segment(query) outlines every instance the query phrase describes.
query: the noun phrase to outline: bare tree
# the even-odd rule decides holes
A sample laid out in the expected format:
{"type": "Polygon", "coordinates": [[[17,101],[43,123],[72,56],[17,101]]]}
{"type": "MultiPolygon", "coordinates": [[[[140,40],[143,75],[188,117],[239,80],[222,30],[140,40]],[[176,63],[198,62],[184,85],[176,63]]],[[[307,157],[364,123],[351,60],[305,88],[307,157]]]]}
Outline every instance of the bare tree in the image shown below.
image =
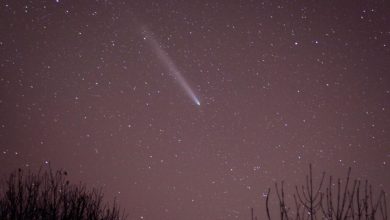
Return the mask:
{"type": "MultiPolygon", "coordinates": [[[[378,219],[387,220],[387,210],[386,195],[384,191],[381,191],[375,200],[372,190],[372,186],[366,180],[363,187],[360,180],[351,181],[351,168],[349,168],[345,181],[339,178],[337,180],[337,185],[333,183],[333,177],[329,175],[329,182],[327,187],[323,190],[325,175],[324,171],[318,184],[313,184],[313,176],[312,167],[310,164],[309,169],[309,174],[305,177],[306,184],[299,187],[295,185],[295,192],[293,195],[295,206],[295,212],[290,212],[291,208],[286,204],[283,180],[280,189],[275,182],[275,187],[280,215],[279,219],[284,220],[314,220],[318,219],[335,220],[373,220],[378,219]]],[[[268,220],[271,220],[269,203],[271,191],[269,187],[266,198],[266,213],[268,220]]]]}
{"type": "Polygon", "coordinates": [[[19,220],[27,219],[31,220],[46,219],[58,219],[65,220],[69,219],[82,220],[86,219],[91,220],[114,220],[125,219],[124,214],[115,202],[111,205],[103,203],[103,194],[101,190],[93,189],[89,190],[82,184],[77,185],[71,184],[66,180],[67,172],[61,170],[54,172],[50,170],[43,172],[40,171],[36,174],[30,172],[24,173],[20,168],[17,172],[11,173],[8,179],[2,183],[0,193],[0,219],[8,220],[21,219],[19,220]]]}
{"type": "Polygon", "coordinates": [[[323,202],[321,202],[321,210],[324,216],[328,219],[334,219],[339,220],[346,219],[354,216],[353,207],[353,199],[357,190],[356,188],[358,181],[354,179],[354,183],[352,189],[350,189],[349,184],[350,180],[351,168],[349,168],[343,192],[342,189],[342,180],[339,178],[337,181],[337,199],[338,200],[334,201],[333,194],[333,189],[332,176],[329,176],[329,184],[326,189],[325,193],[322,193],[323,197],[325,195],[323,202]]]}
{"type": "Polygon", "coordinates": [[[298,190],[298,186],[295,187],[296,191],[296,199],[297,197],[300,203],[307,212],[311,220],[315,220],[317,212],[319,206],[320,206],[322,198],[322,193],[321,195],[320,191],[322,187],[325,175],[325,172],[322,173],[322,177],[319,185],[316,190],[314,189],[312,171],[312,167],[310,163],[309,168],[309,175],[306,175],[306,186],[302,185],[301,187],[301,191],[298,190]]]}

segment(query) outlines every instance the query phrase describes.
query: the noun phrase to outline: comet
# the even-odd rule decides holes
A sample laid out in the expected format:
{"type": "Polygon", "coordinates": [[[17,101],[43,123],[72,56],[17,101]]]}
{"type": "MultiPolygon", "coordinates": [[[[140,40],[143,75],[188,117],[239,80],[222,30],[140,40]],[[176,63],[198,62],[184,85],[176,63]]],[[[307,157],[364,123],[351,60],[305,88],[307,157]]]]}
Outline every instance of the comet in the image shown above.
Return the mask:
{"type": "Polygon", "coordinates": [[[154,38],[152,32],[149,31],[146,27],[142,27],[142,33],[144,40],[146,40],[149,44],[153,50],[157,57],[168,70],[171,76],[176,80],[187,95],[197,106],[201,105],[200,101],[188,83],[185,79],[182,74],[168,54],[161,46],[158,41],[154,38]]]}

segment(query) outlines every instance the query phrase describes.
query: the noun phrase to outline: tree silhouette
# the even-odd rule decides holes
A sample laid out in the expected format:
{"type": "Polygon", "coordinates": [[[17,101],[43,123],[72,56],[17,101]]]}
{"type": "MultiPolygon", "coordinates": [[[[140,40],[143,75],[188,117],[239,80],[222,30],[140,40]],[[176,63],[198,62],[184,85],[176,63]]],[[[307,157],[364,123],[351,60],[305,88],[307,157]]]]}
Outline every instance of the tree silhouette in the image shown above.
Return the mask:
{"type": "Polygon", "coordinates": [[[119,206],[114,202],[111,206],[103,202],[103,194],[101,190],[95,189],[88,190],[83,184],[75,185],[66,180],[67,172],[61,170],[54,172],[50,169],[43,172],[39,171],[36,175],[30,171],[26,173],[20,169],[10,174],[7,180],[3,181],[0,190],[0,219],[5,220],[17,219],[22,220],[26,219],[31,220],[51,219],[55,220],[59,219],[64,220],[72,219],[77,220],[114,220],[125,219],[124,213],[120,211],[119,206]]]}
{"type": "MultiPolygon", "coordinates": [[[[380,191],[379,195],[375,199],[373,194],[372,187],[367,180],[362,185],[361,180],[353,180],[352,185],[350,176],[351,172],[351,168],[348,169],[347,177],[344,181],[339,178],[337,180],[337,184],[333,183],[333,177],[329,176],[328,186],[323,189],[325,178],[325,172],[322,173],[322,177],[318,184],[313,183],[312,167],[310,163],[309,168],[309,173],[305,179],[305,185],[295,186],[295,192],[293,196],[295,207],[294,211],[286,204],[284,188],[284,181],[282,181],[280,187],[275,183],[276,198],[278,202],[279,214],[279,219],[284,220],[314,220],[318,219],[337,220],[373,220],[378,219],[387,220],[387,210],[386,195],[384,191],[380,191]]],[[[268,188],[266,199],[266,214],[268,220],[272,220],[269,206],[269,202],[272,189],[268,188]]],[[[253,208],[252,210],[252,220],[253,218],[253,208]]]]}

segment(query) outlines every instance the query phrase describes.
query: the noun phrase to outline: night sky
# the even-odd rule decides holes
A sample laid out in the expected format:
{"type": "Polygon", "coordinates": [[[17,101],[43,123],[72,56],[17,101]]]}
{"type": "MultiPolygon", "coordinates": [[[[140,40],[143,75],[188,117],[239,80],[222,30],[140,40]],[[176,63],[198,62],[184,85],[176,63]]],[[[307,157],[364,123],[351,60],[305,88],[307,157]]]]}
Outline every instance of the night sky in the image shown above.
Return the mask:
{"type": "Polygon", "coordinates": [[[0,174],[4,175],[19,167],[34,170],[50,165],[54,169],[66,169],[72,181],[85,183],[90,187],[102,187],[108,202],[115,198],[129,214],[129,219],[196,220],[249,219],[251,206],[262,220],[265,216],[264,193],[276,181],[287,180],[287,191],[292,191],[294,185],[304,183],[304,177],[311,162],[317,178],[323,170],[337,177],[345,177],[348,167],[352,167],[352,177],[370,180],[376,193],[383,189],[390,193],[390,4],[388,0],[358,1],[224,1],[137,0],[131,1],[10,1],[0,1],[0,174]]]}

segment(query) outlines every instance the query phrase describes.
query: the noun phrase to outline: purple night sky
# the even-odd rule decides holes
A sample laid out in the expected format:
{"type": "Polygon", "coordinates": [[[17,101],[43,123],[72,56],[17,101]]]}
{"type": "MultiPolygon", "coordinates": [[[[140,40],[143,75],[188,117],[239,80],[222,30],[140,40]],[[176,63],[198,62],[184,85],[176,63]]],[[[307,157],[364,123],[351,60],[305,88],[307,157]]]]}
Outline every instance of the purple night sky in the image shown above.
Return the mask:
{"type": "Polygon", "coordinates": [[[129,214],[129,219],[162,220],[219,220],[250,219],[250,206],[261,219],[265,219],[264,194],[274,181],[287,180],[287,191],[292,191],[294,185],[302,183],[310,162],[318,178],[323,170],[337,177],[345,177],[348,167],[352,167],[352,177],[370,180],[376,190],[390,190],[390,3],[384,0],[362,1],[276,1],[245,0],[187,1],[183,0],[85,1],[58,0],[48,1],[0,1],[0,176],[19,168],[37,170],[43,166],[66,170],[73,182],[84,182],[90,187],[102,187],[108,201],[112,201],[114,197],[129,214]]]}

